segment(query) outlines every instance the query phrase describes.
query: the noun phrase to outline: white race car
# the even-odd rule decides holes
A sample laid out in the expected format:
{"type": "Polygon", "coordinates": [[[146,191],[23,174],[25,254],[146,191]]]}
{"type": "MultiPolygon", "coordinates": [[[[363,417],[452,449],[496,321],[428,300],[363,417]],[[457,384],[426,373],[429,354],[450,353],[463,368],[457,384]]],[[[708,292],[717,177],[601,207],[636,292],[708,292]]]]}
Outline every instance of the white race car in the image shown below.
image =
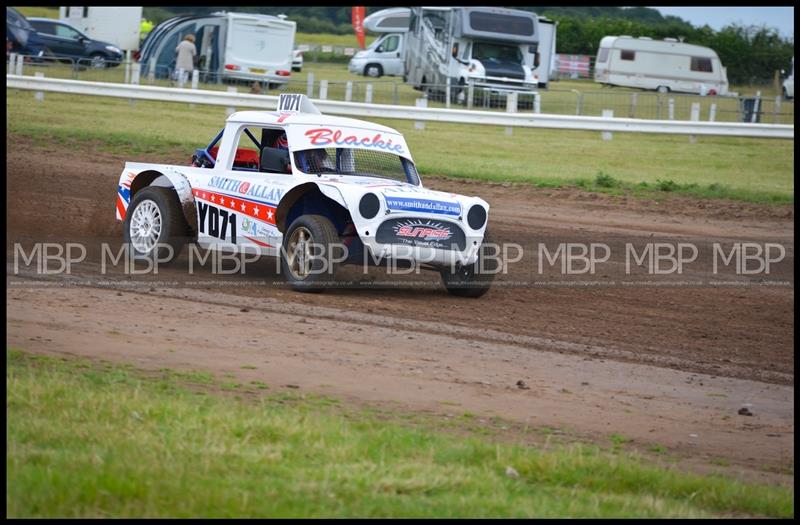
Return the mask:
{"type": "Polygon", "coordinates": [[[366,263],[371,265],[403,262],[439,272],[449,293],[476,298],[488,291],[497,268],[495,256],[485,253],[489,204],[478,198],[424,189],[403,136],[394,129],[359,120],[322,115],[305,95],[281,94],[277,111],[243,111],[230,114],[223,129],[206,148],[197,149],[189,166],[127,162],[119,180],[115,217],[124,222],[123,237],[134,258],[162,262],[172,262],[188,241],[206,248],[280,258],[280,270],[294,290],[318,291],[335,284],[335,272],[340,264],[366,263]]]}

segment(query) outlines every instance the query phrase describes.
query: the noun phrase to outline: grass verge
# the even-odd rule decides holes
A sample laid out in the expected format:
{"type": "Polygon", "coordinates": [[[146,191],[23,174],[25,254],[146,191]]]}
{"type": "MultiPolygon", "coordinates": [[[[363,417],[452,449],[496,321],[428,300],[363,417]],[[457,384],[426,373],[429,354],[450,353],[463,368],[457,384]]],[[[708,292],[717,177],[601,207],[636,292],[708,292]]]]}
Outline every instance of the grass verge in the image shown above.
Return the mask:
{"type": "MultiPolygon", "coordinates": [[[[728,198],[759,203],[794,203],[794,162],[793,141],[720,137],[702,137],[694,145],[684,136],[615,133],[612,141],[601,141],[598,133],[574,131],[515,129],[511,138],[499,127],[428,123],[425,130],[416,129],[413,122],[375,119],[379,123],[391,126],[404,134],[421,173],[498,182],[519,182],[543,187],[579,186],[589,190],[649,195],[653,191],[683,194],[704,198],[728,198]],[[619,182],[613,187],[594,184],[601,172],[619,182]]],[[[223,107],[140,101],[133,104],[126,100],[47,93],[44,102],[36,102],[29,91],[7,90],[8,132],[29,136],[45,145],[53,141],[95,147],[136,158],[136,154],[164,152],[182,148],[187,160],[195,148],[205,145],[223,127],[225,116],[223,107]]]]}
{"type": "Polygon", "coordinates": [[[7,348],[7,516],[47,516],[215,516],[675,516],[750,515],[792,517],[793,491],[784,487],[746,485],[723,477],[690,475],[645,465],[635,456],[576,445],[546,451],[474,437],[457,438],[441,432],[384,421],[369,415],[329,410],[331,400],[283,394],[265,394],[258,390],[246,397],[218,393],[225,388],[203,375],[163,371],[155,377],[128,367],[38,356],[7,348]]]}

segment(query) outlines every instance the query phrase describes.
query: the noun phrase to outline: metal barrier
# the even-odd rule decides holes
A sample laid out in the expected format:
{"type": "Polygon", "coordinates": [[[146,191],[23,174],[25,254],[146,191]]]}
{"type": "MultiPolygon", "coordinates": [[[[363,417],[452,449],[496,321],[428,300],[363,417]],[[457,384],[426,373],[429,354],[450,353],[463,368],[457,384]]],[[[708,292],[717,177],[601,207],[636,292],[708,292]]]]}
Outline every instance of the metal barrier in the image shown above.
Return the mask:
{"type": "MultiPolygon", "coordinates": [[[[655,120],[536,114],[512,112],[481,111],[342,102],[316,99],[315,104],[324,113],[361,117],[412,120],[512,127],[546,128],[594,131],[613,131],[697,135],[710,135],[794,139],[794,125],[756,124],[713,122],[655,120]]],[[[7,87],[13,89],[25,89],[41,93],[45,91],[89,95],[117,97],[131,99],[214,105],[233,107],[239,106],[275,110],[277,103],[277,96],[233,93],[205,90],[80,81],[29,76],[7,75],[7,87]]],[[[514,102],[516,97],[507,97],[514,102]]]]}

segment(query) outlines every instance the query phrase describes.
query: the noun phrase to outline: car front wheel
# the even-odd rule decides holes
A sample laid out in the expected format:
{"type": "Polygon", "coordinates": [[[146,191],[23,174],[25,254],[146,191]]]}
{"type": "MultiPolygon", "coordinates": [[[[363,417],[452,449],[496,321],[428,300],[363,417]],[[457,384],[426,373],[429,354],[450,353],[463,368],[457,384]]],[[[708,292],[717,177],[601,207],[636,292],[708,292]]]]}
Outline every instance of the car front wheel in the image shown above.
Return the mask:
{"type": "Polygon", "coordinates": [[[378,78],[382,76],[383,72],[381,66],[377,64],[368,64],[365,69],[365,76],[374,78],[378,78]]]}
{"type": "Polygon", "coordinates": [[[450,294],[461,297],[479,298],[489,291],[499,264],[495,253],[491,253],[492,257],[486,257],[486,252],[489,247],[496,248],[486,233],[483,242],[478,252],[478,257],[474,264],[466,265],[458,265],[454,268],[450,267],[441,268],[440,273],[444,286],[450,294]]]}
{"type": "Polygon", "coordinates": [[[294,290],[304,292],[320,292],[333,284],[339,263],[342,259],[343,250],[337,230],[329,219],[320,215],[303,215],[294,220],[284,235],[281,253],[281,270],[287,282],[294,290]]]}

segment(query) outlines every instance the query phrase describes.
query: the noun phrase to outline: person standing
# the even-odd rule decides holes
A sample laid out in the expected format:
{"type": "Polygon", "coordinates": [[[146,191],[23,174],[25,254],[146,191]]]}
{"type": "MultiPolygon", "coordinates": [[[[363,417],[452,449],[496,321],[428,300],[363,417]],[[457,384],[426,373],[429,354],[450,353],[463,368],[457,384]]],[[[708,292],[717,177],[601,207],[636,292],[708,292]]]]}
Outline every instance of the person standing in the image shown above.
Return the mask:
{"type": "Polygon", "coordinates": [[[185,83],[189,74],[194,70],[195,58],[197,53],[195,45],[195,37],[191,34],[187,34],[176,48],[176,77],[181,87],[185,83]]]}

